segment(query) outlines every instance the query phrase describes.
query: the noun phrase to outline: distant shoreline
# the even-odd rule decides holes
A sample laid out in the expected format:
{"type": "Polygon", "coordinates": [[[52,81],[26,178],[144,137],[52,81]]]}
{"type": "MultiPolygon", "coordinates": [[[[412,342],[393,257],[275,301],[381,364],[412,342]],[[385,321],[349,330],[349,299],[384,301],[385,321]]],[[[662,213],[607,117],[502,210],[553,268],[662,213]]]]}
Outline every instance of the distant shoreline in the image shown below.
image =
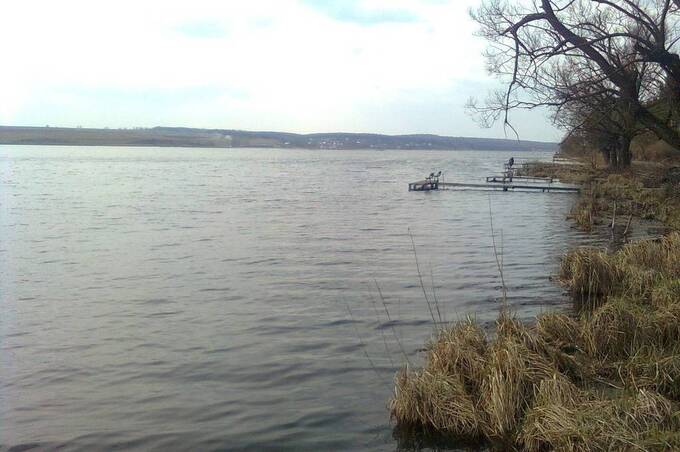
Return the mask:
{"type": "Polygon", "coordinates": [[[163,127],[128,129],[113,129],[0,126],[0,145],[122,146],[151,147],[230,148],[272,148],[295,149],[350,150],[430,150],[529,151],[557,151],[558,143],[518,140],[463,137],[450,137],[424,134],[414,135],[392,135],[357,133],[327,133],[299,134],[280,132],[163,127]]]}

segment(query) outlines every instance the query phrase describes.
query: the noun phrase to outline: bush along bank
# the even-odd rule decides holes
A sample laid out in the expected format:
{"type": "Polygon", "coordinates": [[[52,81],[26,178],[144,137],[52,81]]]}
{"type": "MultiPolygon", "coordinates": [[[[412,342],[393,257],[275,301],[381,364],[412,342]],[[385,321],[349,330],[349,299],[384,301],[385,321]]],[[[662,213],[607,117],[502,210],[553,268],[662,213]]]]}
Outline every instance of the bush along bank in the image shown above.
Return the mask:
{"type": "Polygon", "coordinates": [[[495,336],[490,336],[471,318],[438,331],[427,347],[424,368],[417,370],[403,368],[396,377],[394,395],[390,403],[391,415],[400,431],[434,434],[454,442],[482,444],[500,450],[664,450],[680,448],[680,236],[676,231],[660,241],[650,240],[629,244],[612,255],[593,249],[578,249],[568,254],[563,261],[560,277],[574,296],[578,308],[575,317],[557,312],[540,315],[533,325],[525,325],[504,308],[497,319],[495,336]]]}

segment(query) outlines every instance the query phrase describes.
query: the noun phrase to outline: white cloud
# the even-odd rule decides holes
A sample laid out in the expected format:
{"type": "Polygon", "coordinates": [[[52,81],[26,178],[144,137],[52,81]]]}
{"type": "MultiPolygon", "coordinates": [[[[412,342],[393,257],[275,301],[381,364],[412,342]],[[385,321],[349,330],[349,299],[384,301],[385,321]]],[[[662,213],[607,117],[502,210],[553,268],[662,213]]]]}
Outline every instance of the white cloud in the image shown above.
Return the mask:
{"type": "Polygon", "coordinates": [[[327,130],[351,130],[489,135],[476,129],[463,117],[462,104],[469,94],[460,92],[466,81],[488,82],[481,53],[485,43],[471,35],[476,28],[466,11],[475,1],[364,0],[346,3],[374,13],[344,20],[307,1],[283,0],[218,1],[196,0],[94,2],[81,0],[44,1],[24,0],[4,5],[0,39],[8,44],[3,51],[4,71],[0,72],[0,120],[6,123],[28,122],[38,124],[104,126],[155,126],[160,119],[178,125],[233,128],[261,128],[298,131],[327,130]],[[413,119],[418,128],[408,128],[408,119],[395,122],[391,114],[382,121],[369,106],[418,104],[421,111],[435,95],[460,99],[449,121],[439,121],[435,130],[423,130],[422,120],[413,119]],[[185,94],[199,90],[213,93],[193,98],[185,94]],[[375,15],[375,11],[402,11],[398,14],[375,15]],[[151,99],[148,104],[135,100],[133,95],[151,99]],[[116,98],[110,93],[131,93],[116,98]]]}

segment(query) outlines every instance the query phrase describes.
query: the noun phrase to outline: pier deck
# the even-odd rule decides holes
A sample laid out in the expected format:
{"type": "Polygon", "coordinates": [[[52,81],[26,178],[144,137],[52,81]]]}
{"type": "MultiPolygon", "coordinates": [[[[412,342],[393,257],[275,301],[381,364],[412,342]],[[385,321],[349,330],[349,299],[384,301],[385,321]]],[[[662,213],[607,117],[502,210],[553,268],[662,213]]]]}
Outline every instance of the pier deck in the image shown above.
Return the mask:
{"type": "Polygon", "coordinates": [[[514,160],[512,157],[509,162],[503,164],[504,171],[485,178],[485,183],[470,183],[444,182],[440,180],[442,177],[442,170],[437,173],[432,172],[428,177],[422,180],[408,184],[409,191],[427,191],[453,189],[459,188],[464,189],[515,191],[516,190],[550,192],[560,192],[577,193],[581,190],[577,186],[562,184],[557,180],[550,177],[544,177],[520,175],[516,175],[517,169],[513,166],[514,160]],[[554,185],[555,182],[560,185],[554,185]]]}
{"type": "Polygon", "coordinates": [[[578,193],[580,188],[576,187],[556,186],[550,184],[546,185],[534,185],[518,184],[510,182],[502,183],[462,183],[438,182],[438,189],[470,188],[508,191],[509,190],[537,190],[543,192],[553,191],[578,193]]]}
{"type": "Polygon", "coordinates": [[[509,183],[513,182],[509,179],[531,182],[552,183],[556,180],[550,177],[526,176],[521,176],[513,175],[512,177],[502,174],[499,175],[489,176],[486,177],[486,183],[509,183]]]}
{"type": "Polygon", "coordinates": [[[461,183],[445,182],[429,183],[426,181],[420,181],[415,183],[409,184],[409,191],[422,191],[441,190],[461,188],[465,188],[491,190],[500,190],[504,191],[515,190],[525,190],[547,192],[553,191],[556,192],[562,192],[579,193],[579,187],[559,186],[555,186],[551,184],[535,185],[518,184],[510,182],[502,183],[461,183]]]}

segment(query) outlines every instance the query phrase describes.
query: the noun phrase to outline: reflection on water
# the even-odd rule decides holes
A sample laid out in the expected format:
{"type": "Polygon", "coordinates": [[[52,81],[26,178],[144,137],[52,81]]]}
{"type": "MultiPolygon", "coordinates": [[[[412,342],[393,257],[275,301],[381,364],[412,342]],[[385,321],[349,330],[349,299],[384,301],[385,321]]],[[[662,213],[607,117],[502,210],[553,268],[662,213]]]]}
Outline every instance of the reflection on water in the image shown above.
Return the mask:
{"type": "MultiPolygon", "coordinates": [[[[505,277],[509,287],[509,300],[523,316],[564,304],[564,295],[549,279],[566,247],[584,239],[563,220],[575,195],[556,193],[453,192],[409,193],[406,184],[441,168],[447,180],[478,182],[510,156],[501,152],[326,151],[30,147],[0,147],[0,446],[37,443],[48,447],[166,449],[395,449],[386,409],[393,373],[404,360],[399,342],[413,362],[431,331],[431,318],[419,283],[409,229],[412,233],[428,297],[436,295],[447,320],[472,312],[484,322],[495,318],[500,283],[491,246],[489,202],[499,237],[502,229],[505,277]]],[[[549,158],[546,153],[523,153],[515,156],[549,158]]]]}

